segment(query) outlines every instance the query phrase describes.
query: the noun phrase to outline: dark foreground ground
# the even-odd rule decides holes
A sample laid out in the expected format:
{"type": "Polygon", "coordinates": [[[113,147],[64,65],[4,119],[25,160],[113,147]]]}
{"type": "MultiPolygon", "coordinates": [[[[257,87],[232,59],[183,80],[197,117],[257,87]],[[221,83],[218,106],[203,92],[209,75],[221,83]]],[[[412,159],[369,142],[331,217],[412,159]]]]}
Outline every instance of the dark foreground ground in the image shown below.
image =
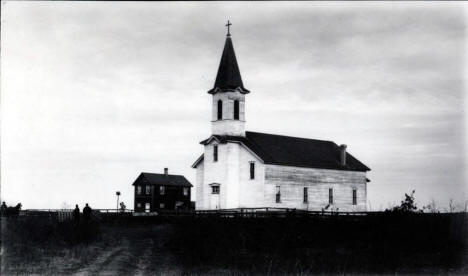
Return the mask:
{"type": "Polygon", "coordinates": [[[239,275],[254,274],[457,274],[468,274],[467,235],[467,214],[437,215],[396,215],[388,214],[362,218],[344,217],[298,218],[184,218],[165,220],[150,218],[129,218],[105,222],[96,221],[76,227],[69,222],[58,223],[51,220],[36,218],[10,218],[2,221],[1,275],[29,274],[68,275],[126,275],[235,274],[239,275]]]}

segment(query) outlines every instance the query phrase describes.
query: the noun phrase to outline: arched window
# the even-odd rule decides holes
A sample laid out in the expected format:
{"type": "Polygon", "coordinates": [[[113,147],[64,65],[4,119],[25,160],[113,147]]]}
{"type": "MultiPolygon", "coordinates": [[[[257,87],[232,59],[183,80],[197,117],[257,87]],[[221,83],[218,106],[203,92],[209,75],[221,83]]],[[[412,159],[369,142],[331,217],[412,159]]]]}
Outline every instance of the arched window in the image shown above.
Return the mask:
{"type": "Polygon", "coordinates": [[[222,120],[222,100],[218,100],[217,107],[217,118],[218,120],[222,120]]]}
{"type": "Polygon", "coordinates": [[[236,100],[234,102],[234,118],[235,120],[239,120],[239,102],[240,101],[236,100]]]}

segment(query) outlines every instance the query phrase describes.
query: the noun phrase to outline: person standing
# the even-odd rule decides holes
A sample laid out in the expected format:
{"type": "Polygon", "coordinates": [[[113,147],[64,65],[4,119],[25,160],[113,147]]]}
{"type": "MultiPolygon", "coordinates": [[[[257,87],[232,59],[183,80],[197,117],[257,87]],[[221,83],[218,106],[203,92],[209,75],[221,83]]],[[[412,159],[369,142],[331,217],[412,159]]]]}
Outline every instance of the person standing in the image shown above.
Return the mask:
{"type": "Polygon", "coordinates": [[[76,206],[73,212],[73,215],[75,226],[79,225],[80,217],[80,210],[77,204],[76,205],[76,206]]]}
{"type": "Polygon", "coordinates": [[[2,205],[1,203],[0,211],[0,215],[4,215],[6,214],[7,206],[5,202],[3,201],[2,205]]]}
{"type": "Polygon", "coordinates": [[[91,214],[92,210],[89,206],[87,202],[85,206],[83,209],[83,215],[85,220],[90,220],[91,218],[91,214]]]}

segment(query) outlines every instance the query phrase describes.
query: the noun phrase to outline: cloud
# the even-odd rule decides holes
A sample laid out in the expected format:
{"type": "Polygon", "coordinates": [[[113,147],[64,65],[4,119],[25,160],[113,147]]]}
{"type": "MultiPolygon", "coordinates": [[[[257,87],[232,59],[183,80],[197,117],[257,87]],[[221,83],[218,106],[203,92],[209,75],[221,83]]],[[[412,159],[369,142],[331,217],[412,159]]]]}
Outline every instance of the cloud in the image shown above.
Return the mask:
{"type": "Polygon", "coordinates": [[[14,201],[22,201],[26,208],[57,207],[64,201],[77,202],[86,199],[95,206],[112,207],[114,189],[120,189],[128,195],[126,203],[132,202],[130,185],[139,171],[160,171],[165,166],[195,182],[194,171],[189,167],[202,151],[198,142],[210,134],[211,97],[205,92],[213,86],[224,42],[226,20],[231,19],[234,45],[245,86],[252,91],[247,97],[247,126],[251,130],[329,140],[348,144],[352,154],[371,167],[369,197],[374,206],[386,206],[390,202],[397,202],[402,194],[416,188],[422,202],[436,197],[441,203],[456,195],[461,201],[466,167],[463,162],[465,120],[464,115],[466,24],[463,6],[456,3],[367,3],[358,7],[353,3],[271,2],[139,3],[121,2],[4,2],[2,6],[1,98],[2,110],[2,197],[14,201]],[[56,190],[47,203],[40,199],[56,190]]]}

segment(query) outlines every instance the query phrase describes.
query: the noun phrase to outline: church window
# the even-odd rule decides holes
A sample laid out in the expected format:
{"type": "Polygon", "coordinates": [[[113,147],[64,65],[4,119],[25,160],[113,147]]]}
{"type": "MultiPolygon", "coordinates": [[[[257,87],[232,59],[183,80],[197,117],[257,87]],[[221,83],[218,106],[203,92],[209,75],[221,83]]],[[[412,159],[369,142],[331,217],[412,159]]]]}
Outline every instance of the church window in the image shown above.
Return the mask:
{"type": "Polygon", "coordinates": [[[185,187],[183,189],[183,194],[184,196],[188,196],[189,188],[185,187]]]}
{"type": "Polygon", "coordinates": [[[276,186],[276,203],[280,203],[281,201],[281,195],[280,186],[276,186]]]}
{"type": "Polygon", "coordinates": [[[333,204],[333,190],[331,187],[329,190],[329,204],[333,204]]]}
{"type": "Polygon", "coordinates": [[[308,203],[308,187],[304,187],[303,190],[303,201],[304,203],[308,203]]]}
{"type": "Polygon", "coordinates": [[[223,114],[222,110],[223,106],[222,108],[222,100],[218,100],[217,105],[217,118],[218,120],[222,120],[222,112],[223,114]]]}
{"type": "Polygon", "coordinates": [[[236,100],[234,102],[234,118],[235,120],[239,120],[239,102],[240,101],[236,100]]]}
{"type": "Polygon", "coordinates": [[[219,186],[212,186],[212,194],[219,194],[220,191],[219,186]]]}
{"type": "Polygon", "coordinates": [[[255,177],[255,162],[251,162],[249,163],[250,165],[250,179],[254,179],[255,177]]]}
{"type": "Polygon", "coordinates": [[[353,205],[357,205],[357,191],[358,190],[354,189],[352,191],[352,203],[353,205]]]}
{"type": "Polygon", "coordinates": [[[218,147],[219,146],[215,145],[213,147],[213,160],[214,162],[218,161],[218,147]]]}
{"type": "Polygon", "coordinates": [[[165,193],[165,187],[164,186],[160,186],[160,195],[164,195],[165,193]]]}
{"type": "Polygon", "coordinates": [[[146,195],[149,195],[151,190],[151,186],[147,185],[146,184],[145,191],[146,195]]]}
{"type": "Polygon", "coordinates": [[[137,194],[140,195],[141,195],[142,191],[142,187],[138,185],[137,188],[137,194]]]}

